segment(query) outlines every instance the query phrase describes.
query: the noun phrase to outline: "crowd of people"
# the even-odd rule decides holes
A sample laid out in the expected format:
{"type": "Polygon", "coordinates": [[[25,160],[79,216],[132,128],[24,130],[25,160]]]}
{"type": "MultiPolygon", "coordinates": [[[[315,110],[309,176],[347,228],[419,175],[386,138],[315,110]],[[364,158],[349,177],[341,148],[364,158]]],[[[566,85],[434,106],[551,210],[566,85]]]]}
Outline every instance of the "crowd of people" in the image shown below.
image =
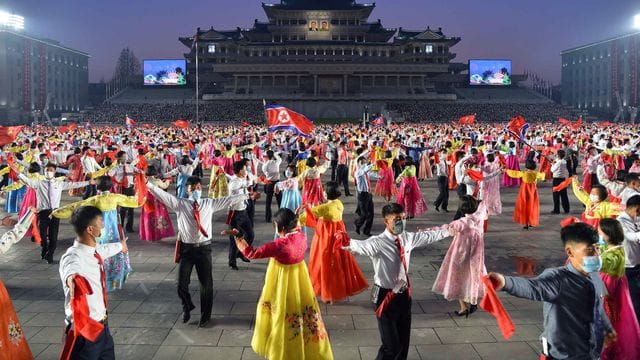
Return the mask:
{"type": "MultiPolygon", "coordinates": [[[[541,355],[548,359],[640,359],[640,134],[635,126],[554,123],[525,124],[523,118],[514,118],[507,127],[496,123],[452,124],[404,124],[367,128],[352,124],[316,126],[309,136],[269,131],[264,125],[175,127],[154,126],[146,127],[100,126],[78,127],[65,132],[49,127],[24,128],[1,152],[6,212],[20,214],[15,228],[0,237],[1,253],[25,236],[40,244],[42,260],[54,265],[59,219],[69,218],[78,238],[60,259],[59,272],[66,299],[60,299],[66,322],[63,358],[113,358],[114,347],[107,322],[108,292],[127,286],[128,273],[137,265],[128,255],[127,239],[134,232],[134,208],[140,208],[138,239],[150,242],[176,238],[177,292],[181,304],[183,322],[189,323],[194,306],[189,289],[190,274],[195,266],[200,287],[200,327],[209,327],[213,302],[211,245],[214,232],[229,236],[228,268],[238,270],[237,263],[269,258],[264,287],[257,306],[252,347],[257,354],[268,359],[332,359],[331,337],[323,322],[319,301],[332,305],[369,288],[382,343],[376,359],[407,359],[411,329],[411,251],[453,237],[431,290],[456,303],[455,316],[471,317],[481,307],[495,315],[504,334],[509,319],[494,291],[545,303],[541,355]],[[585,207],[581,218],[564,218],[560,235],[567,257],[566,265],[548,269],[532,279],[508,276],[486,270],[484,235],[493,217],[503,213],[500,188],[520,187],[512,219],[527,232],[539,226],[540,196],[553,196],[553,214],[569,213],[568,188],[585,207]],[[454,212],[449,223],[415,232],[407,231],[407,221],[424,215],[432,204],[436,211],[454,212]],[[272,224],[276,238],[261,239],[258,247],[254,227],[257,220],[272,224]],[[383,233],[371,235],[375,200],[382,203],[383,233]],[[374,272],[372,280],[365,277],[352,253],[371,257],[374,272]],[[539,194],[537,183],[553,182],[553,194],[539,194]],[[342,197],[356,196],[356,208],[346,209],[342,197]],[[227,211],[226,223],[214,223],[213,213],[227,211]],[[356,212],[355,224],[343,222],[344,211],[356,212]],[[428,178],[436,178],[437,190],[419,184],[428,178]],[[426,190],[439,193],[434,203],[425,201],[426,190]],[[61,196],[83,197],[61,207],[61,196]],[[256,208],[264,205],[264,219],[256,219],[256,208]],[[367,237],[363,240],[351,240],[352,233],[367,237]],[[450,191],[457,195],[458,201],[449,201],[450,191]],[[310,264],[303,262],[308,248],[310,264]],[[169,213],[177,214],[174,224],[169,213]]],[[[0,321],[18,321],[0,281],[0,303],[9,304],[0,321]]],[[[25,337],[9,340],[16,347],[7,351],[25,352],[25,337]]],[[[553,111],[524,106],[524,111],[541,111],[540,116],[556,116],[553,111]]]]}

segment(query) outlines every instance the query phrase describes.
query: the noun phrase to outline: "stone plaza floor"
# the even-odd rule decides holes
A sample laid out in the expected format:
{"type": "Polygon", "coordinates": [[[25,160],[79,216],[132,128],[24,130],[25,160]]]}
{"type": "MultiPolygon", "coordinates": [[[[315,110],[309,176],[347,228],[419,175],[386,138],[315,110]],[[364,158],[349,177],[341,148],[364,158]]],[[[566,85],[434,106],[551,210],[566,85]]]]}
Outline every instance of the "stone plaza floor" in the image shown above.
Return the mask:
{"type": "MultiPolygon", "coordinates": [[[[109,325],[115,341],[116,358],[121,359],[257,359],[250,346],[257,302],[262,289],[267,260],[257,260],[247,264],[239,262],[240,271],[230,270],[227,265],[228,237],[214,236],[213,259],[214,296],[213,319],[208,328],[197,328],[199,305],[198,283],[194,270],[190,288],[197,307],[189,323],[182,324],[180,302],[176,290],[177,267],[173,262],[174,238],[155,243],[139,241],[137,234],[131,234],[128,242],[133,271],[123,289],[109,294],[109,325]]],[[[542,329],[542,304],[500,294],[516,326],[516,332],[510,340],[504,340],[493,317],[481,309],[467,318],[456,317],[452,312],[458,308],[457,302],[448,302],[430,291],[451,239],[446,239],[430,246],[414,250],[410,266],[413,299],[411,345],[408,359],[537,359],[540,349],[538,338],[542,329]]],[[[73,242],[73,233],[68,221],[62,220],[60,230],[60,238],[53,266],[40,259],[40,249],[26,238],[0,258],[0,277],[5,283],[36,359],[58,359],[64,323],[63,294],[58,271],[58,259],[73,242]]],[[[566,215],[550,215],[552,200],[550,181],[539,185],[541,226],[527,231],[511,220],[518,188],[502,189],[503,214],[490,219],[488,232],[485,236],[485,263],[488,271],[499,271],[506,274],[531,273],[539,274],[544,268],[563,265],[565,259],[559,235],[559,223],[566,215]]],[[[374,359],[380,343],[376,319],[369,301],[370,293],[366,291],[345,301],[331,305],[321,304],[322,315],[329,333],[335,360],[374,359]]],[[[447,223],[452,220],[458,200],[454,191],[450,193],[450,213],[436,212],[432,204],[438,192],[434,178],[420,183],[429,207],[427,214],[407,222],[409,231],[447,223]]],[[[273,226],[264,222],[264,197],[256,204],[255,225],[256,239],[254,245],[261,245],[273,239],[273,226]]],[[[356,239],[365,238],[355,234],[353,223],[356,205],[356,196],[341,198],[345,205],[344,221],[351,236],[356,239]]],[[[382,233],[381,209],[385,201],[374,197],[376,215],[372,234],[382,233]]],[[[373,277],[372,264],[368,257],[355,256],[371,286],[373,277]]],[[[214,220],[214,235],[225,229],[225,213],[218,213],[214,220]]],[[[570,194],[573,215],[579,216],[584,207],[570,194]]],[[[138,229],[139,209],[134,228],[138,229]]],[[[64,204],[72,200],[65,194],[64,204]]]]}

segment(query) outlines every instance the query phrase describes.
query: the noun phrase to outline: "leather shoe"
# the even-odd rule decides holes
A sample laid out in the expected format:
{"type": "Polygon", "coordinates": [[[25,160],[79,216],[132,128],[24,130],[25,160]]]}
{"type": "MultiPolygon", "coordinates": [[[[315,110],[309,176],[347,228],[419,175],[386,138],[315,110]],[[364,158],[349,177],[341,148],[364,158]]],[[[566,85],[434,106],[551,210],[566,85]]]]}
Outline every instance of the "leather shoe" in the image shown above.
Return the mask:
{"type": "Polygon", "coordinates": [[[195,309],[195,306],[193,305],[191,305],[189,309],[184,311],[183,314],[183,323],[187,323],[190,319],[190,312],[195,309]]]}
{"type": "Polygon", "coordinates": [[[237,270],[235,271],[239,270],[239,269],[236,264],[230,264],[229,267],[233,270],[237,270]]]}
{"type": "Polygon", "coordinates": [[[135,232],[133,228],[127,228],[126,231],[128,233],[133,233],[135,232]]]}
{"type": "Polygon", "coordinates": [[[366,236],[370,236],[368,237],[372,236],[370,232],[366,232],[362,233],[366,236]]]}
{"type": "Polygon", "coordinates": [[[200,328],[206,328],[210,321],[210,317],[209,319],[200,319],[198,326],[200,328]]]}
{"type": "Polygon", "coordinates": [[[239,257],[241,260],[242,261],[246,263],[248,263],[251,261],[243,255],[241,254],[239,257]]]}
{"type": "Polygon", "coordinates": [[[358,227],[356,227],[355,231],[359,236],[360,234],[360,228],[358,227]]]}

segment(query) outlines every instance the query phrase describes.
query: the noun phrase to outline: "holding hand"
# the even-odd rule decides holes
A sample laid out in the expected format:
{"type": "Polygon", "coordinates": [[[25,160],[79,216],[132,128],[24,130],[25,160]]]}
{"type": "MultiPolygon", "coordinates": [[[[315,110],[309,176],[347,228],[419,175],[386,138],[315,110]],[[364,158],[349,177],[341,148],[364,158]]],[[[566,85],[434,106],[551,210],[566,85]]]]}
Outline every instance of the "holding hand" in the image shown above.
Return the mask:
{"type": "Polygon", "coordinates": [[[604,347],[607,347],[611,345],[617,341],[618,340],[617,335],[617,334],[613,329],[612,331],[606,334],[604,338],[604,347]]]}
{"type": "Polygon", "coordinates": [[[242,238],[237,238],[235,239],[236,245],[240,251],[240,252],[244,253],[245,249],[249,247],[248,243],[242,238]]]}
{"type": "Polygon", "coordinates": [[[495,288],[496,291],[500,291],[505,285],[506,282],[504,276],[501,274],[492,272],[488,274],[488,276],[493,284],[494,284],[495,288]]]}
{"type": "Polygon", "coordinates": [[[123,254],[127,254],[128,252],[128,247],[127,245],[128,237],[124,237],[121,242],[122,246],[122,252],[123,254]]]}

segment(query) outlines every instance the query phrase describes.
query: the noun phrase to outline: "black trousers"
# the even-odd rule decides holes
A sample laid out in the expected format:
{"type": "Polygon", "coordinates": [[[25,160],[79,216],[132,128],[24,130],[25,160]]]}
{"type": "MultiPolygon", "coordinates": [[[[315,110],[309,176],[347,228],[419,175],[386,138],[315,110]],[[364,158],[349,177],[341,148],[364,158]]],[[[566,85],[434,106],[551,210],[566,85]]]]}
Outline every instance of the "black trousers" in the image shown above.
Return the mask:
{"type": "Polygon", "coordinates": [[[364,234],[369,234],[373,223],[374,215],[374,208],[373,199],[371,193],[367,192],[359,192],[357,199],[357,205],[356,214],[358,215],[355,221],[356,228],[358,229],[362,228],[364,234]]]}
{"type": "Polygon", "coordinates": [[[104,328],[94,343],[77,334],[73,348],[70,355],[70,358],[76,360],[110,360],[115,359],[114,342],[109,330],[109,326],[105,324],[104,328]]]}
{"type": "Polygon", "coordinates": [[[337,168],[337,176],[336,180],[338,183],[338,185],[342,184],[344,188],[345,196],[350,195],[351,195],[349,189],[348,170],[348,166],[346,165],[338,165],[337,168]]]}
{"type": "Polygon", "coordinates": [[[55,217],[50,217],[52,210],[40,210],[37,215],[38,223],[38,230],[41,236],[41,245],[42,249],[41,256],[48,260],[52,260],[54,252],[57,246],[59,227],[60,219],[55,217]]]}
{"type": "MultiPolygon", "coordinates": [[[[266,197],[265,220],[267,223],[271,222],[272,217],[271,204],[273,199],[275,187],[278,182],[279,181],[275,181],[270,184],[264,184],[264,190],[266,197]]],[[[276,198],[277,206],[280,207],[281,199],[281,193],[275,194],[276,198]]]]}
{"type": "Polygon", "coordinates": [[[448,209],[449,192],[448,185],[448,177],[444,176],[439,176],[437,180],[438,188],[439,192],[438,196],[435,201],[434,205],[439,208],[446,210],[448,209]]]}
{"type": "Polygon", "coordinates": [[[181,243],[181,254],[179,266],[177,292],[181,300],[184,311],[190,311],[194,306],[192,302],[189,290],[190,279],[193,267],[195,266],[200,286],[201,319],[207,320],[210,319],[213,305],[213,287],[212,270],[211,245],[207,245],[199,247],[194,247],[193,245],[181,243]]]}
{"type": "Polygon", "coordinates": [[[456,190],[459,197],[461,198],[466,195],[467,195],[467,185],[465,184],[458,184],[456,190]]]}
{"type": "MultiPolygon", "coordinates": [[[[567,193],[567,188],[560,191],[551,193],[553,194],[554,212],[559,213],[560,209],[560,200],[562,203],[562,207],[565,213],[569,213],[570,209],[569,201],[567,193]]],[[[566,178],[554,178],[552,179],[552,183],[554,187],[558,185],[563,182],[566,178]]]]}
{"type": "Polygon", "coordinates": [[[199,163],[198,164],[194,170],[193,172],[193,176],[197,176],[201,178],[205,176],[204,175],[202,165],[203,164],[199,163]]]}
{"type": "MultiPolygon", "coordinates": [[[[395,295],[388,308],[383,313],[381,317],[377,319],[382,344],[377,355],[376,360],[407,360],[410,341],[411,319],[411,300],[407,292],[395,295]]],[[[376,310],[383,300],[387,292],[392,290],[380,288],[375,305],[376,310]]]]}
{"type": "Polygon", "coordinates": [[[85,186],[85,192],[83,195],[83,200],[85,200],[90,197],[95,196],[97,193],[96,185],[90,185],[92,184],[85,186]]]}
{"type": "Polygon", "coordinates": [[[336,181],[336,175],[337,165],[337,161],[332,160],[330,163],[331,169],[331,181],[336,181]]]}
{"type": "MultiPolygon", "coordinates": [[[[133,230],[134,218],[134,213],[133,208],[120,207],[120,221],[122,225],[126,230],[131,231],[133,230]],[[125,224],[125,219],[126,221],[126,227],[125,224]]],[[[128,196],[132,196],[136,194],[135,193],[134,187],[122,188],[122,194],[128,196]]]]}
{"type": "Polygon", "coordinates": [[[634,268],[625,268],[625,274],[627,278],[628,282],[630,295],[632,302],[636,315],[639,323],[640,321],[640,265],[636,265],[634,268]]]}
{"type": "MultiPolygon", "coordinates": [[[[243,234],[244,238],[249,245],[253,244],[254,236],[253,226],[249,218],[246,210],[242,211],[234,211],[234,212],[229,225],[231,229],[237,229],[243,234]]],[[[236,260],[241,254],[236,245],[234,236],[229,236],[229,265],[236,265],[236,260]]]]}

